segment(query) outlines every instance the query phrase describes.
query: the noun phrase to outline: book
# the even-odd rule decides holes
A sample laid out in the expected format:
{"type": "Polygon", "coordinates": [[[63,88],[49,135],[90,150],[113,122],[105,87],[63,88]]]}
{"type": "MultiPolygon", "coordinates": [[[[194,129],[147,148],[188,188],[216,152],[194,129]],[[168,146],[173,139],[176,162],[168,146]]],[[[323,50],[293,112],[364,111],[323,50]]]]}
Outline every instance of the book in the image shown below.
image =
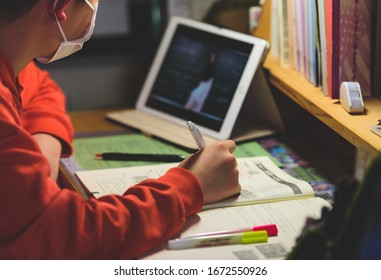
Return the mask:
{"type": "MultiPolygon", "coordinates": [[[[340,12],[339,33],[340,31],[338,46],[340,55],[339,58],[339,72],[335,74],[339,75],[339,83],[346,81],[355,81],[359,82],[363,96],[371,96],[371,77],[373,61],[371,49],[372,47],[372,21],[374,17],[374,4],[379,1],[367,0],[357,1],[349,0],[339,0],[340,12]]],[[[339,86],[334,90],[339,92],[339,86]]]]}
{"type": "Polygon", "coordinates": [[[278,16],[279,20],[278,25],[279,23],[279,56],[280,62],[283,67],[287,67],[290,66],[290,62],[289,33],[289,28],[288,24],[289,20],[289,16],[287,2],[289,1],[283,0],[279,0],[278,16]]]}
{"type": "MultiPolygon", "coordinates": [[[[153,162],[135,161],[109,161],[97,159],[95,155],[99,153],[116,152],[129,153],[173,154],[186,156],[190,153],[178,147],[148,136],[143,134],[139,134],[125,131],[126,133],[119,135],[86,135],[82,137],[74,139],[73,144],[74,153],[71,157],[61,159],[60,170],[60,184],[61,186],[73,189],[81,195],[85,200],[92,196],[81,184],[75,174],[78,171],[87,170],[110,169],[151,164],[155,164],[153,162]]],[[[256,141],[248,141],[250,142],[241,143],[235,148],[234,155],[237,157],[260,156],[270,156],[277,165],[282,164],[276,159],[256,141]]]]}
{"type": "Polygon", "coordinates": [[[304,50],[304,31],[303,33],[304,20],[302,16],[303,15],[304,7],[302,10],[302,1],[295,1],[294,6],[294,16],[295,36],[295,40],[294,38],[296,51],[297,61],[297,66],[295,67],[298,71],[304,75],[305,71],[305,67],[304,58],[305,57],[304,50]]]}
{"type": "MultiPolygon", "coordinates": [[[[166,243],[141,256],[142,259],[208,259],[245,259],[249,258],[258,259],[282,259],[290,252],[308,217],[318,218],[323,207],[331,207],[327,201],[315,196],[313,188],[306,182],[291,176],[284,171],[267,156],[238,158],[239,179],[243,190],[237,195],[219,202],[205,205],[200,213],[187,219],[186,224],[177,237],[195,233],[199,233],[271,223],[277,224],[279,231],[279,235],[273,238],[267,243],[247,245],[233,245],[217,247],[180,250],[168,250],[166,243]]],[[[83,185],[96,197],[111,194],[123,194],[126,190],[126,186],[131,186],[149,177],[156,178],[160,176],[176,164],[171,163],[142,166],[76,172],[76,175],[83,185]]]]}
{"type": "Polygon", "coordinates": [[[313,14],[314,22],[313,26],[314,28],[314,33],[315,37],[314,44],[315,42],[314,54],[316,62],[315,64],[314,73],[315,82],[316,82],[315,86],[319,86],[322,87],[322,57],[321,53],[322,53],[321,49],[320,34],[319,24],[318,5],[317,0],[313,0],[313,10],[314,16],[313,14]]]}
{"type": "MultiPolygon", "coordinates": [[[[276,30],[279,31],[272,37],[276,37],[277,43],[279,50],[277,56],[282,66],[290,66],[298,71],[311,83],[316,86],[320,85],[321,77],[321,69],[320,40],[319,36],[320,32],[319,28],[317,0],[303,0],[287,1],[279,0],[275,2],[273,10],[273,17],[276,17],[278,26],[276,30]]],[[[326,36],[324,31],[322,36],[326,36]]]]}
{"type": "Polygon", "coordinates": [[[83,189],[75,174],[76,171],[85,170],[92,170],[124,167],[148,164],[147,162],[127,161],[106,161],[97,159],[95,155],[99,153],[109,152],[134,153],[168,154],[185,155],[189,155],[189,152],[154,138],[141,134],[134,133],[127,131],[121,135],[106,135],[98,136],[94,135],[75,138],[73,142],[73,146],[74,152],[72,156],[68,158],[62,158],[60,164],[61,181],[59,185],[73,189],[81,195],[85,200],[92,196],[83,189]]]}
{"type": "Polygon", "coordinates": [[[273,236],[268,238],[268,242],[264,243],[241,245],[234,245],[200,248],[181,250],[171,250],[167,249],[167,244],[165,243],[140,256],[139,259],[148,260],[196,260],[250,260],[269,259],[274,260],[285,259],[295,245],[303,229],[308,218],[319,219],[323,207],[331,208],[331,205],[321,198],[316,197],[301,199],[249,205],[235,207],[219,208],[203,211],[195,215],[188,218],[185,225],[178,235],[172,238],[179,238],[194,234],[242,228],[250,226],[270,224],[275,223],[278,229],[278,236],[273,236]]]}
{"type": "Polygon", "coordinates": [[[317,2],[317,6],[318,28],[320,45],[321,65],[321,83],[322,89],[324,96],[328,96],[328,78],[327,55],[327,49],[326,22],[326,17],[325,0],[316,0],[317,2]]]}
{"type": "Polygon", "coordinates": [[[314,0],[310,0],[306,2],[306,14],[307,32],[306,36],[307,40],[307,50],[308,54],[307,55],[308,74],[307,78],[314,86],[318,86],[317,71],[318,67],[317,48],[317,30],[316,26],[317,22],[317,18],[315,2],[314,0]]]}
{"type": "Polygon", "coordinates": [[[345,81],[356,81],[360,84],[363,96],[369,96],[374,95],[376,84],[375,72],[378,65],[375,61],[377,50],[375,46],[378,37],[373,35],[377,30],[377,1],[371,0],[358,1],[350,0],[303,0],[287,1],[279,0],[274,2],[273,11],[274,21],[277,25],[277,29],[273,28],[272,42],[277,48],[277,56],[282,66],[291,66],[301,73],[311,84],[322,87],[324,95],[339,100],[339,91],[341,83],[345,81]]]}
{"type": "Polygon", "coordinates": [[[359,81],[363,96],[371,96],[371,77],[373,61],[371,49],[372,25],[374,6],[376,1],[370,0],[359,1],[347,0],[326,0],[326,23],[328,76],[329,90],[329,96],[334,99],[339,99],[339,90],[341,82],[346,81],[359,81]]]}
{"type": "MultiPolygon", "coordinates": [[[[187,156],[189,152],[151,137],[126,131],[121,134],[104,134],[93,133],[81,135],[77,135],[73,142],[74,153],[71,157],[61,159],[60,170],[60,186],[73,189],[82,195],[86,199],[90,198],[75,175],[75,171],[115,168],[149,164],[150,163],[139,161],[113,161],[101,160],[95,156],[98,153],[116,151],[126,153],[161,153],[182,155],[187,156]]],[[[325,178],[312,166],[302,158],[292,149],[277,137],[265,137],[254,141],[250,141],[238,144],[234,152],[235,157],[265,156],[269,157],[286,172],[292,176],[308,182],[314,190],[316,195],[332,202],[335,186],[325,178]]]]}
{"type": "Polygon", "coordinates": [[[288,29],[288,34],[289,38],[288,43],[289,52],[290,60],[290,66],[296,69],[298,68],[297,54],[296,43],[296,26],[295,21],[296,23],[295,14],[295,8],[294,1],[287,1],[287,11],[288,23],[287,21],[288,29]]]}
{"type": "Polygon", "coordinates": [[[271,45],[270,52],[274,57],[279,58],[280,58],[280,33],[279,26],[280,28],[279,20],[280,22],[279,15],[279,1],[275,0],[271,1],[271,45]]]}
{"type": "Polygon", "coordinates": [[[375,97],[380,100],[381,100],[381,79],[379,78],[381,75],[381,3],[377,1],[377,13],[375,23],[375,35],[374,40],[375,42],[373,51],[375,59],[373,75],[373,80],[372,84],[373,84],[372,92],[375,97]]]}
{"type": "MultiPolygon", "coordinates": [[[[269,157],[264,156],[262,157],[246,157],[237,159],[239,172],[240,172],[239,179],[242,189],[241,194],[216,203],[204,205],[204,209],[233,206],[272,201],[293,199],[303,197],[314,197],[315,193],[311,185],[304,181],[291,176],[278,167],[269,157]]],[[[178,163],[168,163],[166,164],[158,164],[109,169],[78,171],[75,173],[84,187],[97,198],[105,195],[112,194],[122,195],[126,191],[128,186],[134,185],[148,178],[156,178],[161,176],[169,169],[178,165],[178,163]]]]}
{"type": "Polygon", "coordinates": [[[328,96],[334,99],[339,98],[339,60],[340,24],[340,0],[325,0],[325,14],[326,22],[325,26],[326,30],[327,57],[328,81],[328,96]]]}

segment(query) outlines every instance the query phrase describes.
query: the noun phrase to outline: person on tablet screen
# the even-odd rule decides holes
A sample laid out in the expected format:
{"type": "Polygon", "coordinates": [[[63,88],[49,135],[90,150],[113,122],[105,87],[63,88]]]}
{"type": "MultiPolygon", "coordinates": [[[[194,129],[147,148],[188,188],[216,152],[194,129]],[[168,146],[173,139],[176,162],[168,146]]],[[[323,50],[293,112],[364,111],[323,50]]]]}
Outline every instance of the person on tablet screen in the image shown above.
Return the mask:
{"type": "Polygon", "coordinates": [[[206,99],[207,98],[212,87],[214,78],[215,70],[215,59],[216,55],[214,53],[210,53],[208,57],[208,61],[204,68],[202,72],[200,81],[196,87],[192,91],[185,105],[185,108],[197,112],[201,112],[206,99]]]}
{"type": "Polygon", "coordinates": [[[50,78],[49,74],[39,68],[34,59],[42,63],[49,63],[67,56],[81,49],[83,44],[91,37],[100,0],[0,0],[0,171],[1,185],[0,208],[0,259],[127,259],[134,258],[174,236],[183,226],[187,217],[201,210],[203,204],[217,201],[239,192],[238,172],[235,158],[232,154],[236,146],[233,141],[221,141],[207,147],[202,151],[192,155],[157,179],[148,179],[133,186],[127,186],[123,196],[111,195],[85,201],[80,195],[56,183],[60,158],[72,155],[73,127],[66,112],[64,95],[60,87],[50,78]]]}

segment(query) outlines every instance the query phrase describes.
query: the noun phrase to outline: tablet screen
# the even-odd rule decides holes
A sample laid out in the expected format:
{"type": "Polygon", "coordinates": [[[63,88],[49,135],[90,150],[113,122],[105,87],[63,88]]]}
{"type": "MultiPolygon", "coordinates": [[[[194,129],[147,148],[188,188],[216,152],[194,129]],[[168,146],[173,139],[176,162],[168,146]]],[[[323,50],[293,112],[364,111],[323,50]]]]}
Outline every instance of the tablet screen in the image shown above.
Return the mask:
{"type": "Polygon", "coordinates": [[[179,25],[174,35],[157,76],[146,104],[148,106],[186,120],[192,120],[205,127],[219,131],[226,116],[253,47],[252,44],[241,42],[215,34],[208,33],[185,26],[179,25]]]}
{"type": "Polygon", "coordinates": [[[178,124],[190,120],[198,124],[206,134],[217,139],[225,139],[229,137],[255,72],[264,54],[267,41],[248,35],[187,19],[175,17],[171,19],[152,65],[137,103],[138,109],[178,124]]]}

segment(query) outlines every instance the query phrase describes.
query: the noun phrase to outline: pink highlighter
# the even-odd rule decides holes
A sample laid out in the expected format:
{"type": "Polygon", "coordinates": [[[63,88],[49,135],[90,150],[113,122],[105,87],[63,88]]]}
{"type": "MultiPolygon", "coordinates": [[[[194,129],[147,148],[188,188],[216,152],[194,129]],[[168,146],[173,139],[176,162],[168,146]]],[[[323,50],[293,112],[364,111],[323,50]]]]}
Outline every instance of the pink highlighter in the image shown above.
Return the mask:
{"type": "Polygon", "coordinates": [[[189,238],[205,236],[220,234],[220,235],[225,234],[239,233],[243,232],[254,231],[259,231],[263,230],[267,231],[267,233],[269,237],[278,235],[278,230],[276,224],[268,224],[264,225],[256,226],[251,227],[235,229],[219,231],[203,233],[189,235],[181,238],[189,238]]]}

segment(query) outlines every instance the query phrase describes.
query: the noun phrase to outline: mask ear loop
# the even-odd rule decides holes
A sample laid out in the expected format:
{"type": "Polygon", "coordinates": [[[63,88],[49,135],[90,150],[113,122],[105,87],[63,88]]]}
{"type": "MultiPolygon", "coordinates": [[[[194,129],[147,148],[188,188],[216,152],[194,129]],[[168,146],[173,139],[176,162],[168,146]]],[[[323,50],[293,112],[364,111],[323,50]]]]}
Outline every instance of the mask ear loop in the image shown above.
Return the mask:
{"type": "MultiPolygon", "coordinates": [[[[89,28],[88,28],[86,37],[84,37],[85,41],[89,40],[92,34],[95,27],[95,23],[98,7],[98,3],[92,8],[93,14],[93,18],[91,23],[90,24],[89,28]]],[[[88,1],[86,0],[85,0],[86,2],[88,1]]],[[[91,3],[88,4],[91,5],[91,3]]]]}
{"type": "Polygon", "coordinates": [[[92,3],[89,2],[89,0],[84,0],[89,7],[90,7],[94,12],[95,8],[92,3]]]}
{"type": "MultiPolygon", "coordinates": [[[[64,32],[62,27],[59,22],[59,21],[55,12],[54,13],[54,17],[55,15],[56,22],[60,31],[61,35],[64,40],[64,42],[68,42],[67,38],[64,32]]],[[[84,0],[86,4],[90,7],[94,14],[96,11],[96,9],[98,5],[97,3],[95,7],[87,0],[84,0]]],[[[56,0],[53,6],[53,8],[54,10],[57,4],[57,0],[56,0]]],[[[94,26],[91,26],[90,29],[94,29],[94,26]]]]}
{"type": "Polygon", "coordinates": [[[53,11],[56,21],[57,24],[60,31],[61,35],[64,40],[64,42],[67,42],[67,38],[63,30],[63,29],[60,24],[56,14],[55,11],[56,6],[57,4],[57,0],[55,0],[53,7],[53,11]]]}

